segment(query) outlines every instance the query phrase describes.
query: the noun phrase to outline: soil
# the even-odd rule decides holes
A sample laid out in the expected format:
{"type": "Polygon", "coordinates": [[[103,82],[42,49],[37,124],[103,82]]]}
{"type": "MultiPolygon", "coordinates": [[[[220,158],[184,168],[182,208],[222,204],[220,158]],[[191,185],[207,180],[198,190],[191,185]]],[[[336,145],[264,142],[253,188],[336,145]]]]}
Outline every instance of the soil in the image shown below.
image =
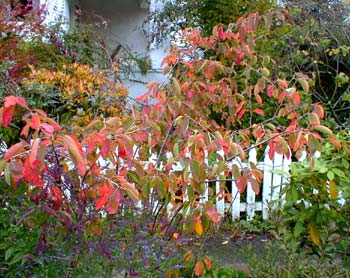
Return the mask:
{"type": "MultiPolygon", "coordinates": [[[[249,274],[249,270],[247,264],[254,254],[259,258],[262,258],[266,252],[265,248],[267,243],[273,241],[273,237],[269,232],[259,233],[247,233],[238,235],[234,234],[229,230],[221,230],[216,233],[206,238],[203,244],[202,249],[204,254],[214,259],[216,263],[222,266],[232,266],[236,269],[240,269],[249,274]]],[[[202,245],[198,243],[198,247],[202,245]]]]}

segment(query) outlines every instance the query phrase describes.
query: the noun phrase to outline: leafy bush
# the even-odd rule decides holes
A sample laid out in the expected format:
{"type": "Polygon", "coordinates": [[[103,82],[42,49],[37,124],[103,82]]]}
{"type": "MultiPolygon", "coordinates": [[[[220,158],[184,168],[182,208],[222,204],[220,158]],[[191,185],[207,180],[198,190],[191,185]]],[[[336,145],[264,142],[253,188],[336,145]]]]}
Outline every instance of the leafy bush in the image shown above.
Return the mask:
{"type": "MultiPolygon", "coordinates": [[[[26,192],[21,195],[44,217],[37,219],[40,233],[36,250],[32,250],[33,259],[38,265],[33,271],[52,273],[52,269],[59,267],[61,272],[84,276],[106,267],[111,274],[115,269],[128,271],[128,275],[153,275],[170,268],[168,276],[177,274],[181,268],[177,259],[177,250],[188,235],[202,236],[212,224],[222,221],[211,200],[201,200],[206,180],[222,175],[232,175],[241,194],[250,185],[257,194],[263,175],[253,162],[246,166],[227,166],[234,158],[245,160],[247,152],[253,147],[270,147],[269,156],[279,153],[288,156],[305,151],[312,156],[325,141],[340,145],[329,128],[320,123],[325,114],[321,105],[304,106],[302,99],[308,87],[307,77],[296,75],[300,86],[290,85],[287,80],[275,78],[266,67],[272,62],[257,54],[254,41],[264,18],[252,13],[228,28],[216,27],[210,37],[202,36],[198,30],[186,31],[184,39],[189,47],[185,49],[174,48],[164,60],[165,72],[175,72],[172,82],[164,87],[152,81],[148,86],[149,92],[137,99],[143,106],[132,109],[129,115],[116,114],[109,117],[91,117],[87,127],[77,131],[64,129],[41,109],[32,108],[22,96],[12,95],[5,97],[0,112],[0,123],[5,129],[15,122],[20,122],[23,140],[10,146],[0,162],[0,171],[7,187],[24,186],[26,192]],[[203,51],[216,54],[217,60],[211,60],[199,55],[203,51]],[[95,256],[100,268],[91,269],[88,263],[95,256]],[[223,117],[216,119],[210,116],[212,111],[223,111],[223,117]],[[276,107],[275,113],[270,113],[270,103],[276,107]],[[270,99],[265,103],[262,96],[270,99]]],[[[82,90],[88,100],[80,102],[89,109],[89,97],[93,98],[105,88],[104,79],[91,80],[90,75],[97,72],[77,64],[69,64],[66,68],[51,70],[36,69],[32,74],[37,86],[42,77],[45,86],[61,89],[68,101],[80,100],[82,90]],[[73,85],[64,80],[72,78],[73,85]]],[[[193,273],[198,276],[210,272],[212,263],[208,258],[194,258],[193,273]]],[[[223,188],[216,196],[212,191],[212,196],[225,198],[226,194],[223,188]]],[[[185,253],[184,261],[190,261],[189,253],[185,253]]],[[[23,215],[23,221],[31,215],[23,215]]],[[[23,83],[33,81],[29,78],[23,83]]]]}

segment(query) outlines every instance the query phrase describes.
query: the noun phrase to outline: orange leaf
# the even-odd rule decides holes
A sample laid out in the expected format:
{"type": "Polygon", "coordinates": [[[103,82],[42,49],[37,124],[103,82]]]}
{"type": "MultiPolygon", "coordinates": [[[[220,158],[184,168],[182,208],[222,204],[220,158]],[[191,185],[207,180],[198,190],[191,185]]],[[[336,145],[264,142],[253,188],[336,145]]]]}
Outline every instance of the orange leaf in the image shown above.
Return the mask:
{"type": "Polygon", "coordinates": [[[201,276],[204,272],[204,266],[202,261],[198,261],[195,263],[194,272],[196,276],[201,276]]]}
{"type": "Polygon", "coordinates": [[[84,153],[80,144],[75,137],[68,135],[64,135],[63,138],[65,144],[69,152],[71,158],[73,162],[78,169],[81,175],[84,175],[86,171],[86,159],[84,155],[84,153]]]}
{"type": "Polygon", "coordinates": [[[300,104],[301,106],[301,99],[300,94],[296,91],[292,93],[291,97],[293,101],[294,104],[299,106],[300,104]]]}
{"type": "Polygon", "coordinates": [[[329,181],[330,192],[330,196],[332,200],[337,200],[338,198],[338,191],[336,187],[336,184],[334,180],[330,180],[332,181],[329,181]]]}
{"type": "Polygon", "coordinates": [[[320,243],[320,238],[317,231],[314,227],[314,226],[310,224],[309,227],[309,231],[312,242],[316,245],[319,245],[320,243]]]}
{"type": "Polygon", "coordinates": [[[208,270],[210,270],[212,267],[212,262],[211,261],[207,256],[204,260],[205,265],[206,265],[208,270]]]}
{"type": "Polygon", "coordinates": [[[6,152],[3,158],[4,159],[8,159],[13,158],[19,154],[25,151],[25,147],[28,146],[28,143],[24,141],[20,141],[22,142],[17,143],[9,148],[6,152]]]}
{"type": "Polygon", "coordinates": [[[314,112],[318,115],[320,119],[323,119],[325,114],[324,115],[324,110],[322,106],[323,105],[318,104],[314,104],[314,112]]]}
{"type": "Polygon", "coordinates": [[[335,146],[335,147],[340,148],[342,147],[341,143],[335,139],[333,138],[327,138],[327,140],[335,146]]]}
{"type": "Polygon", "coordinates": [[[187,251],[184,256],[184,261],[187,262],[192,259],[193,255],[192,251],[187,251]]]}
{"type": "Polygon", "coordinates": [[[40,128],[40,123],[41,123],[39,115],[35,114],[32,115],[31,123],[31,127],[35,130],[39,130],[40,128]]]}
{"type": "Polygon", "coordinates": [[[200,218],[199,218],[197,219],[196,220],[194,225],[194,229],[196,233],[200,236],[203,234],[203,226],[200,218]]]}
{"type": "Polygon", "coordinates": [[[278,82],[278,86],[283,89],[287,89],[288,88],[288,84],[286,80],[283,80],[279,79],[278,82]]]}

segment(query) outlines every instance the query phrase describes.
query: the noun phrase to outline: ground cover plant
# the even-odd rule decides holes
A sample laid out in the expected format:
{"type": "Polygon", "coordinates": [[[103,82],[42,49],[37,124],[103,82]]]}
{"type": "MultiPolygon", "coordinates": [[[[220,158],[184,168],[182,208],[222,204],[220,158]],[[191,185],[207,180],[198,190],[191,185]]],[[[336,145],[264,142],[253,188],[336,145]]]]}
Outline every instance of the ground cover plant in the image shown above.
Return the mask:
{"type": "MultiPolygon", "coordinates": [[[[253,13],[228,26],[216,26],[210,36],[204,36],[196,29],[184,31],[183,39],[186,43],[184,48],[173,48],[163,62],[165,73],[171,72],[173,77],[170,83],[165,86],[153,82],[147,85],[150,92],[136,99],[140,106],[129,107],[128,111],[105,111],[103,100],[97,110],[89,111],[95,90],[99,93],[104,89],[118,90],[120,84],[108,85],[101,76],[102,84],[94,84],[87,76],[100,73],[88,67],[72,63],[59,70],[31,70],[26,77],[25,85],[54,87],[53,91],[73,100],[85,96],[88,100],[86,106],[76,107],[76,112],[90,115],[84,123],[71,121],[69,125],[59,117],[52,116],[36,107],[23,95],[9,93],[3,96],[0,112],[0,124],[5,130],[19,129],[17,136],[0,161],[2,205],[4,209],[1,218],[6,243],[1,245],[1,271],[6,278],[17,274],[36,277],[78,277],[95,276],[110,277],[119,271],[130,277],[180,277],[188,268],[191,276],[215,277],[222,270],[217,270],[210,259],[200,257],[184,247],[192,237],[201,237],[213,224],[222,221],[212,201],[203,202],[200,198],[205,189],[205,181],[215,179],[221,175],[232,175],[240,192],[244,192],[247,186],[252,186],[255,192],[259,192],[262,173],[253,163],[243,169],[238,166],[227,168],[226,162],[238,158],[244,162],[247,153],[252,147],[264,149],[268,145],[270,158],[276,153],[298,157],[304,152],[311,157],[311,168],[316,162],[312,157],[325,146],[340,151],[344,147],[327,126],[323,125],[324,111],[320,103],[309,103],[309,77],[297,72],[292,80],[280,79],[271,74],[272,60],[256,48],[257,30],[269,28],[271,21],[283,22],[280,13],[263,16],[253,13]],[[84,82],[63,83],[68,73],[73,80],[80,73],[84,82]]],[[[302,226],[301,232],[317,246],[318,227],[306,221],[297,225],[302,226]]],[[[217,197],[229,199],[229,194],[223,186],[217,197]]]]}

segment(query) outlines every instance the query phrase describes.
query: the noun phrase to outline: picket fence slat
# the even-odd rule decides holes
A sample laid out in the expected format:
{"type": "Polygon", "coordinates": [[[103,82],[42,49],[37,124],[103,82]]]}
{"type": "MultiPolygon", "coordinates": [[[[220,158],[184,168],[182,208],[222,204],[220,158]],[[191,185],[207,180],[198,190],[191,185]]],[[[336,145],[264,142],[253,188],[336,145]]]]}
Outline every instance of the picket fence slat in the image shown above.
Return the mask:
{"type": "MultiPolygon", "coordinates": [[[[229,168],[235,164],[244,171],[244,168],[250,167],[249,162],[254,163],[263,173],[263,178],[261,186],[261,201],[256,200],[256,195],[250,183],[248,183],[247,188],[244,194],[240,194],[234,180],[226,180],[226,185],[227,189],[231,194],[231,202],[227,202],[227,198],[223,198],[223,191],[222,182],[223,173],[217,177],[217,179],[214,183],[214,188],[216,196],[215,204],[218,212],[223,218],[227,213],[233,220],[237,220],[241,218],[241,214],[245,213],[247,221],[249,221],[254,219],[256,212],[261,212],[263,220],[267,220],[269,216],[269,209],[273,208],[277,206],[277,201],[281,201],[281,191],[283,186],[287,181],[285,177],[281,174],[273,171],[278,170],[288,173],[291,162],[291,159],[287,159],[284,155],[276,154],[273,159],[270,159],[268,155],[269,148],[267,147],[264,157],[264,160],[257,163],[257,152],[255,148],[252,148],[249,152],[248,162],[243,162],[238,158],[235,159],[228,164],[229,168]],[[242,197],[246,202],[241,202],[242,197]]],[[[204,202],[208,200],[208,189],[200,199],[204,201],[204,202]]],[[[207,190],[211,183],[206,182],[207,190]]]]}

